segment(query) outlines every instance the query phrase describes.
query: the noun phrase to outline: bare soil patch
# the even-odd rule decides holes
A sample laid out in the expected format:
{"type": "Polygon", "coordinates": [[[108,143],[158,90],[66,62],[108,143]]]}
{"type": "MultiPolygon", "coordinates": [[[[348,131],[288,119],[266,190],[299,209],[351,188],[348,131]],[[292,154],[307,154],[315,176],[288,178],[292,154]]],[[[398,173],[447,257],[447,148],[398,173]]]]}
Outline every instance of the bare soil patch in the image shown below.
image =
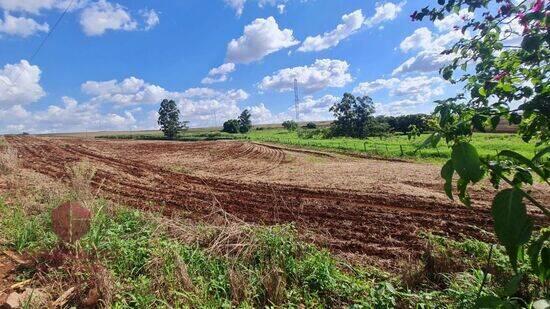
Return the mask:
{"type": "MultiPolygon", "coordinates": [[[[169,215],[181,215],[198,220],[207,220],[214,206],[249,223],[266,224],[294,223],[306,238],[329,248],[334,252],[358,260],[376,260],[380,265],[393,266],[399,261],[418,258],[424,249],[424,243],[419,236],[419,231],[429,231],[454,238],[469,237],[485,240],[492,240],[490,211],[487,206],[491,191],[486,185],[478,186],[473,194],[482,201],[469,209],[447,200],[442,193],[438,166],[400,162],[388,162],[335,155],[330,157],[244,142],[198,142],[194,143],[139,141],[106,141],[58,138],[8,137],[8,143],[17,150],[23,166],[59,180],[68,181],[66,164],[87,159],[98,168],[91,184],[104,196],[115,201],[143,209],[159,210],[169,215]]],[[[542,190],[535,193],[545,202],[550,201],[550,192],[542,190]]]]}

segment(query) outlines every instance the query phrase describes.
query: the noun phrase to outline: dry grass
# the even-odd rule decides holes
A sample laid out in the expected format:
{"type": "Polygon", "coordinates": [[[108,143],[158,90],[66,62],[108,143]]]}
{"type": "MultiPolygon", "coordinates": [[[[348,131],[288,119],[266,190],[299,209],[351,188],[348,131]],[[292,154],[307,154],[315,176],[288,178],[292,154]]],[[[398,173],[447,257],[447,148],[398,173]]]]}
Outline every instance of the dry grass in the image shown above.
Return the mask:
{"type": "Polygon", "coordinates": [[[9,175],[13,173],[17,170],[18,166],[18,160],[17,151],[8,145],[6,144],[0,144],[0,175],[9,175]]]}
{"type": "Polygon", "coordinates": [[[92,188],[92,182],[97,170],[97,169],[93,164],[88,161],[80,161],[73,164],[67,166],[67,172],[69,176],[71,189],[75,199],[86,205],[95,198],[92,188]]]}

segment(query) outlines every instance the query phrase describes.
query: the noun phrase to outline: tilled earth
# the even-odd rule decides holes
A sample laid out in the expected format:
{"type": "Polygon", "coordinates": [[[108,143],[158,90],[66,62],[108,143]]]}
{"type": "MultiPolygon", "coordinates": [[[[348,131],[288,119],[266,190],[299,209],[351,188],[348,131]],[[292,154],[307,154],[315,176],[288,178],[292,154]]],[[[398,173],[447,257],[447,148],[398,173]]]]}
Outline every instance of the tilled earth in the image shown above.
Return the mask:
{"type": "MultiPolygon", "coordinates": [[[[472,193],[477,203],[471,210],[449,200],[443,195],[438,165],[385,161],[350,157],[328,153],[298,150],[245,142],[192,142],[110,141],[67,138],[7,137],[9,144],[16,149],[22,166],[62,181],[68,180],[67,165],[82,160],[90,161],[98,168],[92,184],[100,194],[117,202],[139,208],[160,210],[168,214],[182,214],[195,220],[208,220],[214,206],[221,208],[226,212],[249,223],[268,224],[294,223],[303,236],[335,252],[355,259],[377,260],[381,265],[391,266],[399,261],[418,258],[425,248],[418,233],[426,231],[455,238],[468,237],[486,240],[492,239],[489,201],[493,191],[488,184],[477,185],[472,193]]],[[[535,187],[534,194],[546,204],[550,201],[550,192],[544,187],[535,187]]],[[[532,210],[534,216],[540,216],[536,211],[532,210]]]]}

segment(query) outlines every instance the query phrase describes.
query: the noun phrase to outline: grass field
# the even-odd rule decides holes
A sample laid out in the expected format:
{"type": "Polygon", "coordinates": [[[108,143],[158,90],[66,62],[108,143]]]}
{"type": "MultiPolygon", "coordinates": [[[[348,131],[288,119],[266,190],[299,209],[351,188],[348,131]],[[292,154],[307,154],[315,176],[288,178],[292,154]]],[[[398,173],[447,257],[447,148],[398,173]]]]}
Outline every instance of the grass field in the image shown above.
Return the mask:
{"type": "MultiPolygon", "coordinates": [[[[366,140],[362,139],[348,138],[334,138],[330,139],[316,138],[308,139],[300,138],[297,132],[290,132],[280,129],[272,130],[253,130],[248,136],[251,140],[301,146],[324,149],[334,149],[344,151],[360,152],[378,156],[392,158],[401,157],[413,159],[421,159],[431,161],[442,161],[450,157],[450,150],[443,140],[436,148],[417,150],[420,145],[428,138],[429,134],[424,134],[410,141],[406,135],[395,135],[385,138],[370,138],[366,140]]],[[[523,142],[517,134],[495,133],[475,133],[472,139],[472,143],[476,146],[481,156],[493,156],[503,149],[509,149],[520,153],[528,157],[533,156],[535,149],[535,145],[523,142]]]]}
{"type": "MultiPolygon", "coordinates": [[[[406,135],[394,135],[389,137],[364,139],[348,138],[333,138],[329,139],[320,137],[306,138],[301,138],[297,132],[291,132],[278,128],[264,128],[260,130],[254,129],[247,134],[230,134],[217,131],[193,130],[180,134],[177,140],[186,141],[240,139],[247,139],[253,141],[275,143],[317,149],[360,153],[387,158],[399,158],[435,162],[441,162],[450,157],[450,150],[443,140],[437,148],[417,149],[430,134],[424,134],[410,141],[406,135]]],[[[503,149],[509,149],[529,157],[533,156],[535,149],[535,144],[523,142],[518,135],[507,133],[477,133],[473,135],[472,141],[482,156],[493,156],[503,149]]],[[[99,138],[155,140],[163,138],[161,132],[150,132],[146,133],[98,136],[99,138]]]]}

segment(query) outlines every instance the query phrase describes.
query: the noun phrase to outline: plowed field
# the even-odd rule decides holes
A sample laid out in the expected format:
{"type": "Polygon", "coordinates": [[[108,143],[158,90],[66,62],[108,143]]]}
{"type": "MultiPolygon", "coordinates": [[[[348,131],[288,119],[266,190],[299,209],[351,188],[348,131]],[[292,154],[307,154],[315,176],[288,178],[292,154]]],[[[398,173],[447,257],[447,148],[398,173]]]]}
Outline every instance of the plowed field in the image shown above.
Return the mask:
{"type": "MultiPolygon", "coordinates": [[[[442,194],[439,166],[401,162],[394,162],[353,158],[326,153],[302,151],[244,142],[207,142],[181,143],[141,141],[108,141],[64,138],[8,137],[9,144],[16,149],[23,166],[59,180],[67,180],[67,164],[82,160],[90,160],[98,169],[92,183],[104,197],[138,208],[163,210],[167,214],[181,214],[197,220],[208,220],[214,205],[247,222],[263,224],[294,223],[305,237],[340,254],[359,259],[365,258],[377,260],[382,264],[391,265],[399,260],[419,257],[423,250],[423,243],[419,235],[419,231],[429,231],[455,238],[466,236],[487,240],[491,238],[491,222],[488,204],[491,190],[487,184],[476,187],[473,194],[478,203],[471,210],[450,201],[442,194]]],[[[534,193],[547,204],[550,200],[550,192],[540,190],[534,193]]]]}

